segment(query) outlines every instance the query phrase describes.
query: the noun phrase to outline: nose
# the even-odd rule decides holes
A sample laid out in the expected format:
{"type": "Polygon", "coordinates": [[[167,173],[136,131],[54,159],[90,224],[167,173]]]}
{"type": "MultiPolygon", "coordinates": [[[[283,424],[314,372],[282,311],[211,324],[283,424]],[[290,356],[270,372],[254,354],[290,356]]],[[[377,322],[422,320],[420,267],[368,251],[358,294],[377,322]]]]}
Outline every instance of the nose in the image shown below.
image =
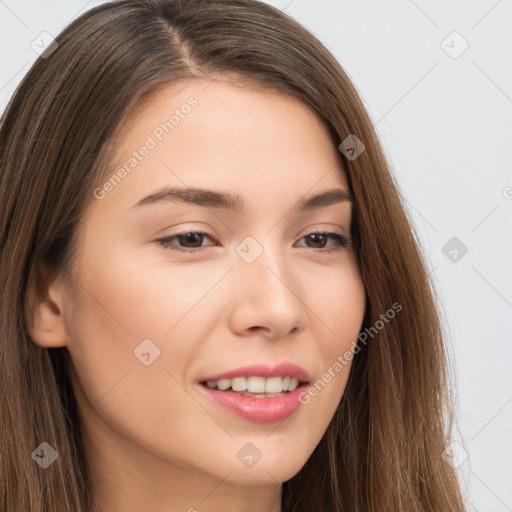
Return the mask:
{"type": "Polygon", "coordinates": [[[300,281],[293,275],[289,263],[279,256],[274,256],[265,248],[258,258],[250,264],[241,257],[236,262],[232,277],[235,281],[232,298],[233,304],[229,320],[232,331],[240,335],[246,335],[257,332],[269,339],[281,339],[304,330],[307,323],[306,306],[300,281]]]}

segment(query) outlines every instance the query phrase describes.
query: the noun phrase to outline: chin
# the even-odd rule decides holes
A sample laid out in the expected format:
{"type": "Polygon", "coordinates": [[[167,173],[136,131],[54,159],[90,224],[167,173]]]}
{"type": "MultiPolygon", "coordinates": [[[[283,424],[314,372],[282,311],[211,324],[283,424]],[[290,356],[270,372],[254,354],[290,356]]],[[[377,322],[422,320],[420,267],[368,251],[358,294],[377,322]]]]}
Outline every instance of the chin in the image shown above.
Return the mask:
{"type": "Polygon", "coordinates": [[[303,465],[293,466],[289,464],[284,464],[280,467],[273,464],[260,465],[258,464],[250,468],[235,468],[226,480],[233,484],[249,486],[273,486],[277,483],[282,483],[292,478],[302,469],[303,465]]]}

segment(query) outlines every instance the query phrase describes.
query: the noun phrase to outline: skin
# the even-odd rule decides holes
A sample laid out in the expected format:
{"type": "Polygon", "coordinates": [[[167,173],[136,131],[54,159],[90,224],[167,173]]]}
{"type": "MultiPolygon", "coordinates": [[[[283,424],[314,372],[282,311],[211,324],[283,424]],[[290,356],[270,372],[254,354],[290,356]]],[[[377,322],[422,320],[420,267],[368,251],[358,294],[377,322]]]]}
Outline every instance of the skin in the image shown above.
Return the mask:
{"type": "Polygon", "coordinates": [[[343,394],[349,374],[350,362],[306,405],[281,422],[262,424],[245,420],[207,399],[198,387],[197,379],[252,363],[290,361],[306,369],[315,383],[342,353],[352,348],[362,325],[365,304],[364,287],[352,245],[329,254],[325,250],[340,247],[335,238],[316,241],[305,236],[316,231],[350,233],[353,205],[347,201],[298,216],[290,210],[299,199],[333,188],[348,188],[335,147],[324,125],[311,109],[292,97],[218,79],[211,83],[201,80],[175,84],[144,100],[122,125],[111,176],[142,145],[155,128],[192,96],[199,102],[102,200],[93,198],[82,220],[78,256],[71,267],[46,284],[34,303],[31,332],[34,342],[43,347],[67,346],[73,361],[73,384],[82,418],[86,460],[93,478],[94,512],[150,510],[154,512],[280,511],[281,484],[298,473],[324,435],[343,394]],[[169,202],[132,209],[136,202],[164,186],[199,187],[240,194],[246,203],[241,213],[169,202]],[[187,250],[200,246],[200,252],[187,254],[164,247],[154,240],[183,230],[205,230],[216,238],[174,239],[172,245],[187,250]],[[256,260],[249,264],[234,250],[249,235],[264,249],[256,260]],[[150,339],[160,349],[160,355],[146,367],[133,353],[144,339],[150,339]],[[261,451],[261,459],[250,468],[241,463],[236,453],[249,441],[261,451]]]}

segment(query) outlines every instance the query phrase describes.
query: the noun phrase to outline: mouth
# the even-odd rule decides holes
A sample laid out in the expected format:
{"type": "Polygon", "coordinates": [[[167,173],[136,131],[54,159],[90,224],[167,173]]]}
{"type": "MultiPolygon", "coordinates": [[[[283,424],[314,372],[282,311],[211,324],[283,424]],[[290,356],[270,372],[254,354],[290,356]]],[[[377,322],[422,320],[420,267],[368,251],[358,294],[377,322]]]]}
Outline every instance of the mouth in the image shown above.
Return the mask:
{"type": "Polygon", "coordinates": [[[299,388],[303,388],[310,383],[307,381],[303,381],[291,376],[275,377],[266,378],[261,376],[249,376],[245,377],[238,377],[230,379],[208,380],[200,381],[199,384],[211,390],[234,394],[254,398],[269,398],[285,396],[299,388]]]}
{"type": "Polygon", "coordinates": [[[196,381],[200,392],[216,405],[220,406],[221,410],[253,422],[262,423],[269,423],[283,420],[299,409],[302,404],[301,396],[305,391],[311,380],[310,374],[303,368],[289,361],[283,361],[274,365],[263,363],[252,364],[215,375],[202,376],[196,381]]]}
{"type": "Polygon", "coordinates": [[[221,410],[235,415],[239,418],[255,423],[273,423],[284,420],[297,411],[302,404],[301,397],[310,382],[300,381],[296,378],[277,377],[269,378],[255,376],[246,378],[221,379],[217,381],[199,381],[199,389],[213,404],[220,406],[221,410]],[[257,386],[256,391],[249,391],[257,386]],[[243,380],[247,381],[244,387],[243,380]]]}

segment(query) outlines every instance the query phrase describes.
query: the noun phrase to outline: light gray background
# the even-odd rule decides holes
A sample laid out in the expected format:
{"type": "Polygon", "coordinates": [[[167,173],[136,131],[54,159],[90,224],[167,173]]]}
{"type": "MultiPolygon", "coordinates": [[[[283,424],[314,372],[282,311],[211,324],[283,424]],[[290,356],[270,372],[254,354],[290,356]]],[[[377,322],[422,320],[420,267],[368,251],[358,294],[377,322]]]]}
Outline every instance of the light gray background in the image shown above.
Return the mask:
{"type": "MultiPolygon", "coordinates": [[[[511,228],[512,210],[512,1],[501,0],[434,2],[423,0],[358,1],[352,0],[266,0],[304,24],[330,49],[354,82],[376,126],[393,171],[407,202],[408,211],[421,239],[447,320],[447,334],[458,400],[457,418],[459,429],[455,432],[452,456],[435,454],[458,467],[471,509],[480,512],[512,511],[512,371],[512,276],[509,269],[512,258],[511,228]],[[455,236],[460,248],[445,245],[455,236]],[[461,255],[460,242],[467,246],[467,254],[461,255]],[[460,55],[465,40],[470,46],[460,55]]],[[[78,0],[29,1],[0,0],[0,112],[4,109],[15,88],[36,57],[31,45],[44,30],[55,36],[76,16],[103,2],[78,0]]]]}

